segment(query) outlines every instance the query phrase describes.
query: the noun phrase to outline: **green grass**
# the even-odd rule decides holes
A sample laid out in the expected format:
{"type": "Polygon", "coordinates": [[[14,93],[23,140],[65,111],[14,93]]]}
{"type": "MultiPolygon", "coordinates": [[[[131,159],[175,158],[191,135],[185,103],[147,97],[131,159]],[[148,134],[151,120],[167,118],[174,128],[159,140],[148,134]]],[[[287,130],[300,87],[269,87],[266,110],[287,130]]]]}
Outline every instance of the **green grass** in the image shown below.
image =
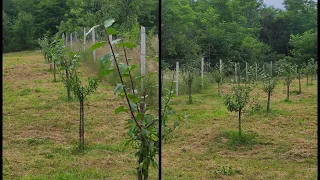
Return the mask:
{"type": "Polygon", "coordinates": [[[237,131],[224,131],[217,137],[217,141],[219,144],[219,142],[226,146],[228,149],[232,149],[235,150],[239,147],[247,147],[250,149],[254,146],[252,145],[258,144],[257,138],[258,136],[258,134],[251,132],[242,132],[241,136],[239,136],[239,132],[237,131]],[[227,140],[227,142],[221,142],[221,138],[226,138],[227,140]]]}
{"type": "MultiPolygon", "coordinates": [[[[229,112],[223,102],[223,98],[217,94],[217,84],[210,84],[207,89],[193,95],[194,104],[187,105],[188,95],[180,95],[173,98],[171,104],[175,111],[179,112],[183,111],[190,115],[172,134],[172,138],[162,145],[163,179],[169,180],[178,179],[288,179],[317,179],[317,93],[316,80],[313,86],[305,86],[306,79],[302,79],[302,94],[293,93],[298,90],[298,79],[292,82],[290,101],[284,102],[286,95],[286,86],[279,82],[271,96],[270,112],[266,113],[267,95],[263,90],[261,82],[257,83],[250,95],[252,101],[253,96],[256,103],[248,104],[242,116],[242,139],[238,135],[238,113],[229,112]]],[[[224,83],[221,87],[225,94],[231,92],[231,85],[224,83]]],[[[168,120],[173,122],[174,117],[168,120]]]]}
{"type": "MultiPolygon", "coordinates": [[[[123,101],[113,94],[114,87],[106,82],[100,85],[96,91],[85,100],[85,149],[84,153],[78,153],[79,109],[79,102],[73,97],[73,101],[67,102],[67,91],[58,74],[57,81],[53,83],[53,71],[49,71],[49,65],[43,61],[43,56],[39,52],[29,51],[25,52],[7,53],[3,54],[3,163],[3,179],[73,179],[136,179],[137,158],[132,154],[133,148],[122,148],[127,136],[127,131],[125,127],[126,119],[130,118],[128,114],[115,115],[114,110],[123,101]]],[[[93,76],[96,72],[82,61],[79,71],[83,72],[83,77],[93,76]]],[[[157,179],[158,170],[151,167],[150,172],[150,179],[157,179]]]]}

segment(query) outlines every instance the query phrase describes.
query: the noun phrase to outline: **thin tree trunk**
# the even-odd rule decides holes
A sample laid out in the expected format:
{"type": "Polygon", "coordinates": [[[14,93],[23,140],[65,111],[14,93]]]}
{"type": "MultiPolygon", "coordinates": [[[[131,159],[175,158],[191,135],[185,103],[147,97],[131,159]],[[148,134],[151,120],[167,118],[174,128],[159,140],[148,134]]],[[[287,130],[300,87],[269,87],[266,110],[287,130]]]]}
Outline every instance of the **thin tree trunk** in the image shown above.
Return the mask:
{"type": "Polygon", "coordinates": [[[218,95],[220,95],[220,83],[218,83],[218,95]]]}
{"type": "Polygon", "coordinates": [[[82,108],[82,147],[84,150],[84,102],[82,99],[82,106],[81,104],[82,108]]]}
{"type": "Polygon", "coordinates": [[[72,100],[71,99],[70,89],[69,78],[69,72],[67,67],[68,67],[67,61],[66,63],[66,75],[67,89],[68,101],[72,100]]]}
{"type": "Polygon", "coordinates": [[[79,149],[81,152],[84,148],[84,112],[83,99],[84,98],[80,99],[80,120],[79,135],[79,149]]]}
{"type": "Polygon", "coordinates": [[[53,66],[54,69],[54,82],[56,82],[56,67],[55,60],[53,65],[54,67],[53,66]]]}
{"type": "Polygon", "coordinates": [[[79,151],[82,151],[82,138],[81,131],[82,133],[81,129],[82,131],[81,125],[82,127],[81,119],[82,121],[82,116],[81,118],[82,114],[82,108],[81,104],[82,104],[80,99],[80,111],[78,112],[80,112],[79,127],[79,151]]]}
{"type": "Polygon", "coordinates": [[[241,108],[239,111],[239,139],[241,136],[241,108]]]}
{"type": "Polygon", "coordinates": [[[308,77],[309,77],[307,73],[307,86],[308,84],[308,77]]]}
{"type": "MultiPolygon", "coordinates": [[[[141,137],[141,141],[142,145],[141,149],[142,153],[141,151],[139,155],[138,165],[137,174],[138,180],[142,180],[143,177],[143,180],[147,180],[148,178],[148,166],[150,165],[147,165],[147,170],[143,171],[140,171],[139,168],[140,165],[143,161],[143,153],[146,149],[146,144],[145,139],[141,137]]],[[[144,128],[145,112],[145,103],[140,103],[140,111],[142,114],[141,120],[140,122],[143,128],[144,128]]]]}
{"type": "Polygon", "coordinates": [[[137,176],[138,180],[142,180],[142,171],[140,171],[139,167],[143,160],[143,158],[142,154],[139,154],[138,164],[137,171],[137,176]]]}
{"type": "Polygon", "coordinates": [[[299,95],[301,92],[301,74],[299,72],[298,76],[299,84],[299,95]]]}
{"type": "Polygon", "coordinates": [[[289,89],[289,85],[287,85],[287,101],[289,101],[289,92],[290,94],[289,89]]]}
{"type": "Polygon", "coordinates": [[[72,100],[71,99],[71,93],[70,95],[71,91],[70,93],[71,89],[70,91],[69,77],[69,72],[66,68],[66,74],[67,88],[68,101],[72,100]]]}
{"type": "Polygon", "coordinates": [[[267,112],[270,112],[270,99],[271,93],[272,92],[268,91],[268,99],[267,108],[267,112]]]}
{"type": "MultiPolygon", "coordinates": [[[[164,76],[164,71],[162,71],[161,74],[161,85],[163,84],[164,76]]],[[[161,96],[162,94],[162,86],[161,87],[161,96]]],[[[173,71],[173,73],[174,73],[174,72],[173,71]]]]}
{"type": "Polygon", "coordinates": [[[189,85],[189,103],[192,104],[192,98],[191,89],[191,85],[192,85],[190,81],[188,87],[189,85]]]}

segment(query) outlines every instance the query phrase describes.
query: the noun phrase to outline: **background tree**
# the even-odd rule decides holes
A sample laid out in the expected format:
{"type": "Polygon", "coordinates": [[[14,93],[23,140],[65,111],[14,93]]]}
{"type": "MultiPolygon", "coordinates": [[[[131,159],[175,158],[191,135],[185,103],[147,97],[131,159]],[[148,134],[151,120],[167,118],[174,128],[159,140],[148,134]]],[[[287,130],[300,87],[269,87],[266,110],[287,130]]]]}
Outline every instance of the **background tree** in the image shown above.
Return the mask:
{"type": "Polygon", "coordinates": [[[200,72],[200,68],[197,67],[200,67],[199,62],[201,61],[193,60],[188,60],[190,61],[181,68],[181,69],[183,80],[186,84],[188,88],[188,94],[189,98],[188,103],[191,104],[192,104],[192,85],[194,81],[194,79],[200,72]]]}
{"type": "Polygon", "coordinates": [[[210,73],[213,77],[215,82],[217,83],[218,87],[218,95],[220,95],[220,90],[222,82],[223,73],[220,73],[220,70],[218,65],[216,65],[216,67],[211,69],[210,73]]]}
{"type": "MultiPolygon", "coordinates": [[[[67,33],[68,34],[77,31],[82,31],[84,27],[91,27],[94,25],[103,23],[103,19],[110,17],[116,17],[118,29],[121,32],[127,32],[127,36],[131,36],[134,34],[135,38],[139,38],[137,33],[131,32],[134,27],[138,33],[139,31],[139,26],[142,25],[148,27],[147,30],[158,28],[158,0],[137,0],[133,1],[121,0],[117,1],[109,0],[58,0],[54,1],[48,0],[5,0],[3,3],[3,15],[4,39],[3,44],[5,52],[18,51],[37,48],[38,45],[34,41],[41,37],[47,32],[50,38],[57,34],[67,33]],[[13,30],[15,30],[19,33],[28,33],[27,36],[16,35],[13,30]],[[28,24],[25,29],[23,24],[28,24]],[[27,37],[29,41],[24,41],[27,37]]],[[[104,31],[97,31],[97,32],[100,37],[104,31]]]]}
{"type": "Polygon", "coordinates": [[[263,75],[263,90],[267,93],[268,97],[267,106],[266,111],[269,112],[270,112],[270,104],[271,94],[273,91],[275,87],[276,83],[276,82],[275,78],[270,75],[263,75]]]}
{"type": "Polygon", "coordinates": [[[290,85],[292,81],[296,76],[296,66],[291,62],[287,60],[290,58],[285,58],[287,59],[283,59],[278,62],[277,63],[277,70],[279,73],[283,78],[284,84],[286,85],[287,89],[286,93],[287,95],[286,101],[289,101],[290,91],[290,85]]]}
{"type": "Polygon", "coordinates": [[[313,58],[309,58],[311,59],[308,61],[306,68],[305,66],[305,71],[307,75],[307,86],[308,84],[308,78],[310,75],[311,86],[312,84],[312,82],[313,76],[317,74],[317,60],[316,62],[313,58]]]}
{"type": "Polygon", "coordinates": [[[67,93],[68,101],[72,100],[71,99],[71,84],[70,77],[74,75],[71,74],[77,72],[72,70],[72,69],[74,65],[74,62],[72,62],[77,60],[77,53],[71,52],[73,51],[68,51],[65,49],[63,56],[60,62],[60,72],[61,78],[64,83],[66,88],[67,88],[67,93]]]}
{"type": "MultiPolygon", "coordinates": [[[[162,39],[161,43],[162,55],[170,65],[174,65],[176,59],[188,59],[187,50],[192,51],[192,54],[197,54],[205,56],[205,61],[211,64],[219,63],[220,59],[249,64],[276,61],[289,55],[294,48],[290,43],[290,35],[296,36],[308,31],[316,32],[317,12],[316,3],[311,0],[288,0],[284,2],[285,9],[278,9],[271,6],[266,6],[261,0],[257,1],[227,0],[228,1],[212,0],[182,1],[175,0],[171,1],[162,1],[162,39]]],[[[183,66],[187,61],[181,60],[179,65],[183,66]]],[[[313,37],[314,43],[317,38],[313,37]]]]}

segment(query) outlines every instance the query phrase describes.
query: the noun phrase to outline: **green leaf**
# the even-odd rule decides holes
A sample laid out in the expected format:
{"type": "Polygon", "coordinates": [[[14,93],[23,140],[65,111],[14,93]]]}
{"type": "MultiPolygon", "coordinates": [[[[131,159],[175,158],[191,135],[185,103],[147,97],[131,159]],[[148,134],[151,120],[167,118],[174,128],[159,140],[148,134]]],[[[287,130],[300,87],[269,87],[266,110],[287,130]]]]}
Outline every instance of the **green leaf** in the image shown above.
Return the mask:
{"type": "Polygon", "coordinates": [[[156,57],[153,59],[155,62],[158,62],[158,59],[160,58],[156,57]]]}
{"type": "Polygon", "coordinates": [[[117,31],[113,28],[107,28],[107,34],[109,35],[113,35],[117,34],[117,31]]]}
{"type": "Polygon", "coordinates": [[[137,103],[139,99],[138,98],[138,97],[132,94],[128,94],[129,99],[134,103],[137,103]]]}
{"type": "Polygon", "coordinates": [[[142,134],[147,135],[147,137],[150,133],[148,130],[143,128],[142,130],[142,134]]]}
{"type": "Polygon", "coordinates": [[[121,74],[122,73],[127,72],[127,71],[129,67],[129,66],[123,63],[119,63],[118,66],[121,74]]]}
{"type": "Polygon", "coordinates": [[[151,138],[153,141],[158,141],[160,139],[158,137],[153,134],[152,133],[151,138]]]}
{"type": "Polygon", "coordinates": [[[107,75],[113,72],[114,70],[114,68],[111,68],[103,70],[100,72],[101,77],[102,76],[107,75]]]}
{"type": "Polygon", "coordinates": [[[114,40],[110,43],[113,44],[117,44],[122,40],[120,39],[115,39],[117,40],[114,40]]]}
{"type": "Polygon", "coordinates": [[[136,118],[139,122],[142,118],[142,113],[140,112],[138,112],[136,118]]]}
{"type": "Polygon", "coordinates": [[[136,45],[130,42],[122,42],[117,44],[118,47],[123,47],[121,46],[131,49],[137,47],[136,45]]]}
{"type": "Polygon", "coordinates": [[[128,109],[123,106],[118,107],[115,111],[115,114],[119,114],[121,112],[128,112],[128,109]]]}
{"type": "Polygon", "coordinates": [[[122,92],[121,92],[118,94],[121,98],[125,98],[125,94],[122,92]]]}
{"type": "Polygon", "coordinates": [[[108,53],[104,55],[104,56],[99,59],[102,64],[105,64],[111,61],[112,54],[113,53],[109,52],[108,53]]]}
{"type": "Polygon", "coordinates": [[[140,80],[146,77],[147,76],[139,76],[134,79],[139,80],[140,80]]]}
{"type": "Polygon", "coordinates": [[[155,74],[157,74],[155,72],[151,72],[146,76],[150,77],[155,74]]]}
{"type": "Polygon", "coordinates": [[[103,46],[108,42],[104,41],[100,41],[102,42],[98,42],[92,45],[90,49],[90,51],[92,51],[103,46]]]}
{"type": "Polygon", "coordinates": [[[131,107],[131,108],[134,112],[137,111],[137,105],[134,103],[130,101],[129,102],[129,103],[131,107]]]}
{"type": "Polygon", "coordinates": [[[137,68],[137,65],[133,64],[135,65],[131,65],[129,68],[130,73],[132,71],[136,68],[137,68]]]}
{"type": "Polygon", "coordinates": [[[109,19],[105,21],[104,20],[104,25],[106,29],[110,27],[115,21],[114,19],[109,19]]]}
{"type": "Polygon", "coordinates": [[[116,88],[114,90],[114,94],[117,94],[122,91],[124,86],[121,84],[117,84],[116,88]]]}

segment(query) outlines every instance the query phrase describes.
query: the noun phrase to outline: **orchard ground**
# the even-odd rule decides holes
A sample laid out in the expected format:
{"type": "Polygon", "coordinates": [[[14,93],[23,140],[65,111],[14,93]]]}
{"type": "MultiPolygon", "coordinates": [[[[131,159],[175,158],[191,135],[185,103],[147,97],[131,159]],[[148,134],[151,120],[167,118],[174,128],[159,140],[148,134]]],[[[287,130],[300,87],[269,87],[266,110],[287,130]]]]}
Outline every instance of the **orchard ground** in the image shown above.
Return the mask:
{"type": "MultiPolygon", "coordinates": [[[[261,81],[250,94],[261,106],[261,110],[252,110],[248,103],[245,113],[242,114],[242,131],[246,133],[247,137],[251,142],[244,146],[237,146],[234,142],[238,132],[238,112],[229,112],[223,102],[223,98],[217,95],[217,84],[211,84],[204,90],[201,93],[193,94],[193,104],[188,104],[188,95],[177,96],[173,98],[171,103],[174,110],[178,113],[186,112],[189,116],[173,133],[169,141],[162,144],[162,163],[163,171],[162,177],[167,180],[180,179],[289,179],[317,179],[317,81],[313,80],[313,85],[306,85],[306,78],[301,80],[302,86],[302,93],[297,95],[298,85],[298,80],[294,80],[290,88],[290,101],[285,102],[286,94],[286,87],[280,80],[277,84],[274,92],[271,97],[271,113],[266,113],[267,99],[267,93],[263,92],[261,81]]],[[[223,84],[221,89],[226,93],[231,93],[231,85],[223,84]]]]}
{"type": "MultiPolygon", "coordinates": [[[[77,153],[79,122],[79,101],[67,102],[67,90],[57,74],[58,82],[53,82],[53,72],[49,70],[49,64],[45,63],[43,55],[39,52],[32,51],[3,54],[3,173],[3,179],[136,179],[137,158],[131,153],[135,151],[130,148],[123,148],[124,141],[127,137],[127,130],[125,124],[130,115],[123,113],[115,115],[114,111],[120,104],[125,105],[123,101],[113,94],[114,87],[106,82],[101,83],[96,91],[85,100],[85,149],[84,154],[77,153]]],[[[85,63],[80,63],[80,70],[84,77],[94,76],[96,72],[85,63]]],[[[151,168],[150,179],[158,179],[158,169],[151,168]]],[[[81,79],[86,82],[86,77],[81,79]]]]}

